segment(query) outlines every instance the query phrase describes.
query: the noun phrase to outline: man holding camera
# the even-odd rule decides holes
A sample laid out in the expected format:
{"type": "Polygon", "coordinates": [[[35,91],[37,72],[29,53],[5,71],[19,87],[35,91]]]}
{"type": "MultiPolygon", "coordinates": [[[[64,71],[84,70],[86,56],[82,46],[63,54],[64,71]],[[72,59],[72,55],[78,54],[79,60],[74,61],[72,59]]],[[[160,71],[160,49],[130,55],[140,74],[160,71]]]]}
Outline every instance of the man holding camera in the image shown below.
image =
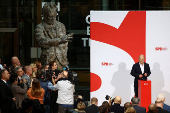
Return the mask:
{"type": "Polygon", "coordinates": [[[61,73],[59,73],[57,79],[59,79],[59,80],[56,85],[55,80],[53,77],[52,79],[54,86],[49,86],[48,85],[49,89],[58,90],[58,97],[56,103],[58,103],[58,112],[61,113],[66,113],[66,111],[72,108],[73,108],[74,101],[73,94],[75,91],[74,86],[68,79],[68,71],[65,70],[61,73]]]}

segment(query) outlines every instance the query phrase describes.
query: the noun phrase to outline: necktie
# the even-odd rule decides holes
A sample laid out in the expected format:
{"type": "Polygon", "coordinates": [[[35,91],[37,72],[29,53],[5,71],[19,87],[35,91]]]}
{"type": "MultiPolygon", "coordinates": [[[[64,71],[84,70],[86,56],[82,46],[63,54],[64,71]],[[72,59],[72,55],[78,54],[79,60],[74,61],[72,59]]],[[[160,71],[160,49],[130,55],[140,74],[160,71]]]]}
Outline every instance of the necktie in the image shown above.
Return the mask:
{"type": "Polygon", "coordinates": [[[8,83],[6,81],[6,85],[9,87],[8,83]]]}

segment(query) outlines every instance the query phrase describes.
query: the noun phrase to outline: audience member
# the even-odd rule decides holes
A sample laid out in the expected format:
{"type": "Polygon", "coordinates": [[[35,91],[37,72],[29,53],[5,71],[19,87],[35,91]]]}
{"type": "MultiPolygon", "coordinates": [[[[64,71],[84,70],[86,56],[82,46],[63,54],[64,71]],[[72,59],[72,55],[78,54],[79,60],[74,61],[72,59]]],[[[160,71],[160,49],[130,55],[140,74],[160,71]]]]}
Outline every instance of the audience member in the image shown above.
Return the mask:
{"type": "Polygon", "coordinates": [[[157,105],[158,113],[169,113],[169,112],[163,109],[163,101],[158,99],[158,100],[155,101],[155,102],[156,107],[157,105]]]}
{"type": "Polygon", "coordinates": [[[146,108],[142,107],[139,106],[139,101],[141,100],[137,97],[132,97],[131,102],[132,102],[132,106],[135,110],[137,113],[146,113],[146,108]]]}
{"type": "Polygon", "coordinates": [[[158,111],[158,110],[155,104],[150,104],[148,108],[149,109],[148,113],[157,113],[158,111]]]}
{"type": "Polygon", "coordinates": [[[157,98],[158,100],[162,100],[163,102],[163,109],[168,111],[169,113],[170,111],[170,106],[166,104],[165,103],[165,95],[163,94],[159,94],[157,98]]]}
{"type": "Polygon", "coordinates": [[[132,105],[130,102],[126,102],[124,105],[124,111],[128,110],[126,109],[133,106],[132,105]]]}
{"type": "Polygon", "coordinates": [[[0,70],[4,68],[6,65],[5,63],[3,67],[1,63],[1,58],[0,60],[0,70]]]}
{"type": "Polygon", "coordinates": [[[46,91],[42,88],[41,88],[39,80],[36,78],[35,77],[32,81],[32,88],[31,86],[27,92],[27,95],[29,99],[34,99],[32,100],[37,99],[39,100],[41,104],[43,104],[43,100],[45,92],[46,91]]]}
{"type": "Polygon", "coordinates": [[[17,66],[17,67],[14,68],[15,75],[16,73],[18,76],[18,83],[20,83],[22,81],[21,78],[23,76],[24,72],[23,73],[22,67],[17,66]]]}
{"type": "MultiPolygon", "coordinates": [[[[23,100],[22,104],[22,108],[21,113],[32,113],[33,105],[33,101],[31,99],[27,99],[27,98],[23,100]]],[[[37,113],[38,113],[38,112],[37,111],[37,113]]]]}
{"type": "Polygon", "coordinates": [[[10,77],[10,81],[11,85],[10,86],[13,96],[16,97],[16,102],[15,100],[16,106],[18,113],[20,113],[22,106],[22,102],[24,99],[24,94],[26,94],[27,90],[27,86],[28,85],[24,84],[24,88],[23,90],[20,86],[16,85],[18,84],[18,77],[15,73],[15,75],[11,75],[10,77]]]}
{"type": "Polygon", "coordinates": [[[111,112],[111,107],[107,101],[105,101],[102,103],[103,104],[101,105],[106,107],[108,112],[111,112]]]}
{"type": "Polygon", "coordinates": [[[98,113],[99,111],[99,109],[97,105],[98,105],[98,99],[95,97],[94,96],[91,100],[91,106],[87,107],[85,110],[86,113],[98,113]]]}
{"type": "MultiPolygon", "coordinates": [[[[121,102],[121,97],[120,96],[116,96],[114,100],[114,105],[111,105],[111,112],[118,113],[124,113],[124,107],[120,106],[121,102]]],[[[109,101],[110,101],[110,100],[109,99],[109,101]]]]}
{"type": "Polygon", "coordinates": [[[99,113],[108,113],[108,110],[106,106],[100,106],[99,109],[99,113]]]}
{"type": "Polygon", "coordinates": [[[37,71],[37,67],[36,64],[32,63],[31,62],[30,66],[32,69],[32,75],[30,76],[31,80],[32,78],[36,78],[37,71]]]}
{"type": "Polygon", "coordinates": [[[15,68],[12,67],[17,66],[21,66],[20,62],[17,56],[13,56],[11,59],[12,66],[11,64],[10,68],[11,70],[15,68]]]}
{"type": "Polygon", "coordinates": [[[133,107],[129,107],[129,109],[128,107],[125,113],[139,113],[137,112],[136,112],[134,108],[133,107]]]}
{"type": "Polygon", "coordinates": [[[14,113],[13,108],[14,110],[15,103],[13,103],[17,100],[16,99],[13,95],[10,88],[9,87],[8,83],[7,85],[7,80],[9,80],[10,75],[8,71],[4,69],[3,68],[0,72],[0,79],[1,77],[0,84],[0,101],[1,113],[14,113]]]}
{"type": "Polygon", "coordinates": [[[77,104],[77,108],[75,109],[68,110],[68,113],[87,113],[85,111],[85,107],[86,107],[84,102],[80,102],[77,104]]]}
{"type": "Polygon", "coordinates": [[[21,77],[26,80],[28,87],[28,89],[31,85],[31,78],[30,77],[32,73],[32,68],[29,66],[25,66],[24,69],[25,74],[21,77]]]}
{"type": "Polygon", "coordinates": [[[77,104],[80,102],[83,102],[86,106],[87,108],[87,105],[85,101],[81,95],[77,95],[77,99],[76,100],[74,95],[74,108],[76,109],[77,108],[77,104]]]}

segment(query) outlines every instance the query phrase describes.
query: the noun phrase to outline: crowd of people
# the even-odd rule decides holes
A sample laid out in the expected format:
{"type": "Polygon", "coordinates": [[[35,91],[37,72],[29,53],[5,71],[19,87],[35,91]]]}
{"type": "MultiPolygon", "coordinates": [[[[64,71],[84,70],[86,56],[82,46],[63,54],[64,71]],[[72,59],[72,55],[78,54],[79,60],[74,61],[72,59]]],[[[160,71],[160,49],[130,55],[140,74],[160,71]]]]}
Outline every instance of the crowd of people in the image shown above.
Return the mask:
{"type": "Polygon", "coordinates": [[[37,61],[29,65],[23,66],[20,63],[19,58],[15,56],[11,58],[12,66],[0,65],[0,79],[1,77],[0,84],[0,113],[147,113],[145,112],[152,113],[166,113],[170,112],[170,106],[165,104],[165,94],[159,94],[157,99],[154,104],[150,104],[148,107],[149,111],[146,111],[146,108],[139,106],[140,99],[137,97],[132,97],[131,102],[127,102],[121,107],[121,97],[117,96],[113,99],[109,98],[109,100],[103,102],[101,106],[98,107],[98,99],[95,97],[91,98],[90,105],[85,101],[81,95],[74,95],[75,90],[75,86],[69,79],[69,74],[67,69],[57,70],[57,65],[55,61],[50,62],[49,65],[41,65],[41,62],[37,61]]]}

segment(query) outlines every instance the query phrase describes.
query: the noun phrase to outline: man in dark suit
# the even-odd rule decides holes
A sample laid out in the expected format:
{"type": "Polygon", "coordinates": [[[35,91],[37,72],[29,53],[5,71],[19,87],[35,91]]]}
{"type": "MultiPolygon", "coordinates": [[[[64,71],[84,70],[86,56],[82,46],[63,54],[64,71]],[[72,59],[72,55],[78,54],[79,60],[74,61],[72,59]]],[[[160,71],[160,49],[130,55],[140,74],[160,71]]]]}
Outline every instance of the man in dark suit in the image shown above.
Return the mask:
{"type": "MultiPolygon", "coordinates": [[[[118,113],[124,113],[124,107],[120,106],[121,102],[121,97],[120,96],[116,96],[114,100],[114,105],[111,105],[111,112],[118,113]]],[[[109,102],[110,104],[110,101],[109,102]]]]}
{"type": "Polygon", "coordinates": [[[139,106],[139,101],[141,100],[137,97],[132,97],[131,101],[132,103],[132,107],[135,109],[136,113],[146,113],[146,108],[142,107],[139,106]]]}
{"type": "Polygon", "coordinates": [[[169,112],[170,112],[170,106],[166,104],[165,103],[165,95],[163,94],[158,94],[158,95],[157,99],[160,100],[164,101],[163,102],[163,109],[169,112]]]}
{"type": "Polygon", "coordinates": [[[0,71],[0,79],[1,77],[0,84],[0,103],[1,113],[12,113],[14,112],[13,109],[15,106],[14,101],[16,101],[16,99],[17,98],[13,97],[13,95],[9,87],[9,86],[6,81],[8,80],[10,76],[8,71],[4,69],[0,71]]]}
{"type": "Polygon", "coordinates": [[[157,113],[158,111],[158,110],[155,104],[150,104],[148,108],[149,108],[149,109],[148,113],[157,113]]]}
{"type": "Polygon", "coordinates": [[[157,105],[158,112],[156,113],[169,113],[169,112],[163,109],[163,101],[161,100],[156,100],[155,103],[156,107],[157,105]]]}
{"type": "Polygon", "coordinates": [[[150,76],[151,73],[150,70],[149,64],[145,63],[144,64],[145,56],[144,55],[140,55],[139,58],[139,62],[133,65],[132,69],[130,74],[135,77],[134,81],[134,85],[135,97],[138,97],[138,80],[147,80],[147,77],[150,76]]]}
{"type": "Polygon", "coordinates": [[[85,109],[86,113],[98,113],[99,111],[99,109],[97,105],[98,105],[98,99],[95,97],[94,96],[91,100],[91,106],[90,106],[85,109]]]}

